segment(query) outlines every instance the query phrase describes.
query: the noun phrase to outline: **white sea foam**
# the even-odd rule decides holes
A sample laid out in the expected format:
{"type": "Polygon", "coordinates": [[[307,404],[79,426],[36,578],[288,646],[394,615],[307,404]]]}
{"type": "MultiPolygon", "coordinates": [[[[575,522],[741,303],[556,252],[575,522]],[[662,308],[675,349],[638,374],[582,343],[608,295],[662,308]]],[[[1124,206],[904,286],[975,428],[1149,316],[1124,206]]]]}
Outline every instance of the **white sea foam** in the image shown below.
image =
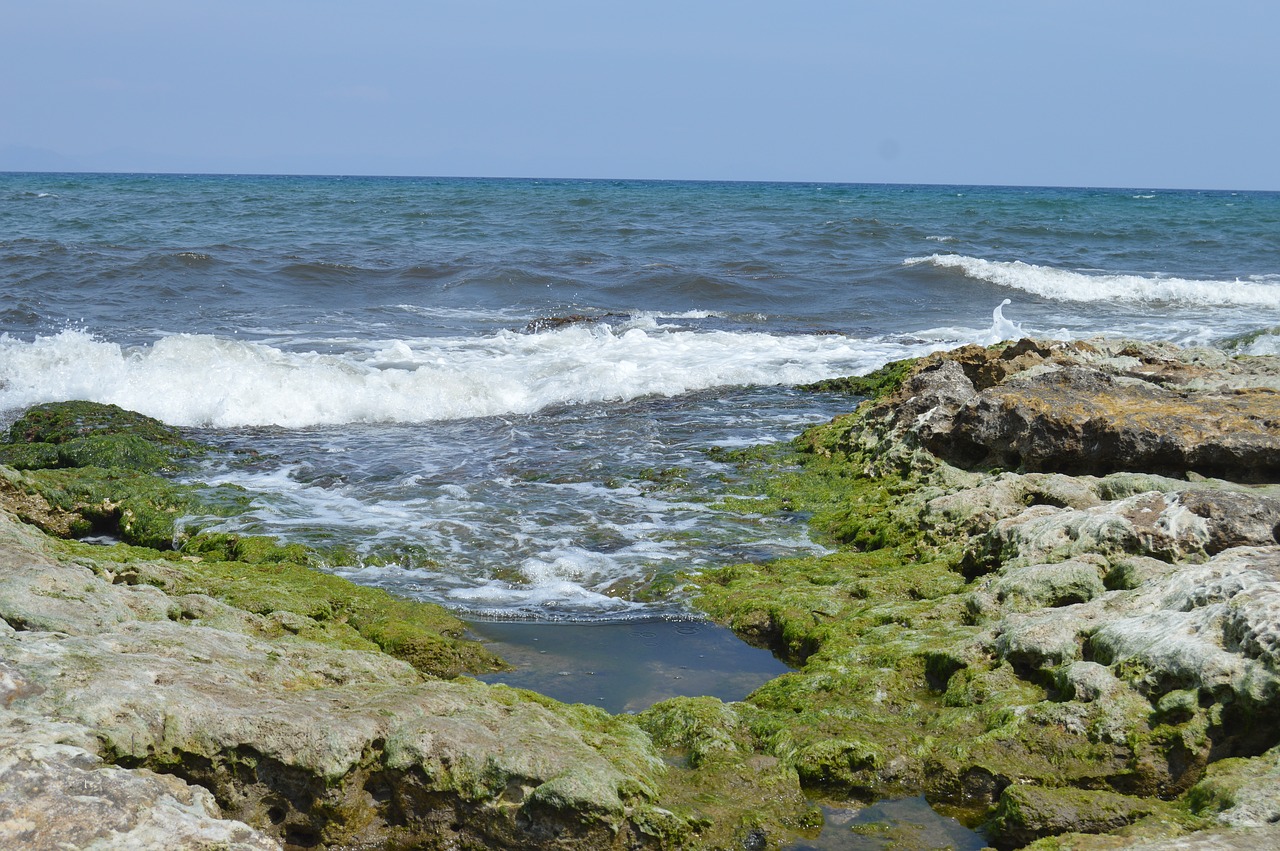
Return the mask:
{"type": "Polygon", "coordinates": [[[992,327],[986,339],[981,342],[986,345],[993,345],[1002,341],[1020,339],[1024,334],[1022,324],[1010,320],[1004,317],[1003,308],[1011,304],[1011,299],[1005,299],[993,310],[992,319],[992,327]]]}
{"type": "Polygon", "coordinates": [[[1173,277],[1086,273],[1013,261],[994,261],[954,254],[935,254],[905,259],[904,265],[927,265],[960,271],[971,278],[1057,300],[1076,302],[1118,301],[1132,303],[1163,303],[1193,306],[1246,306],[1280,308],[1280,281],[1274,276],[1265,276],[1244,280],[1199,280],[1173,277]]]}
{"type": "Polygon", "coordinates": [[[0,335],[0,410],[10,410],[49,400],[82,399],[118,404],[177,425],[225,427],[271,425],[291,427],[358,422],[418,422],[534,412],[553,405],[628,400],[647,395],[675,395],[716,386],[790,384],[867,370],[893,358],[921,353],[910,346],[834,335],[791,336],[717,331],[697,332],[583,325],[533,335],[503,331],[489,336],[385,340],[338,354],[288,350],[267,344],[203,335],[175,334],[147,346],[127,348],[75,329],[28,342],[0,335]]]}
{"type": "Polygon", "coordinates": [[[1274,332],[1261,333],[1246,344],[1235,350],[1239,354],[1258,356],[1265,355],[1280,355],[1280,332],[1274,332]]]}

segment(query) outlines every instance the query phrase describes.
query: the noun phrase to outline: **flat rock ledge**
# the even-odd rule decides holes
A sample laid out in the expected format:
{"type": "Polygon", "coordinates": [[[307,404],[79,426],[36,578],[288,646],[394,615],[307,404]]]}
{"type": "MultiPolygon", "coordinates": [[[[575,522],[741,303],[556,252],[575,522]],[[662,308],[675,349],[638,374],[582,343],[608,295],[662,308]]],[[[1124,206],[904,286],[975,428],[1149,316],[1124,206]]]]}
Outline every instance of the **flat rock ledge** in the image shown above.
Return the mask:
{"type": "Polygon", "coordinates": [[[388,655],[331,647],[290,637],[299,624],[251,614],[200,595],[172,596],[138,577],[160,581],[171,565],[132,563],[123,578],[95,562],[54,557],[50,540],[33,528],[0,515],[0,842],[0,848],[119,848],[212,849],[440,847],[647,847],[678,820],[648,802],[661,760],[642,731],[590,707],[563,707],[528,693],[460,679],[439,681],[388,655]]]}

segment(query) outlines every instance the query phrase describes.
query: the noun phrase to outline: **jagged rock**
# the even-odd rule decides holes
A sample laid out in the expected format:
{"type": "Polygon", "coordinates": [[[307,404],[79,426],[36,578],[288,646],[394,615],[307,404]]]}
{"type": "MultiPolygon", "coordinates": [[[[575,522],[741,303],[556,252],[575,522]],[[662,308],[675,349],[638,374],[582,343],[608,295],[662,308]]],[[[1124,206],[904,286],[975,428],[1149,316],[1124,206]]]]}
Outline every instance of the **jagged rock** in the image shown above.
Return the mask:
{"type": "Polygon", "coordinates": [[[947,461],[969,469],[1001,468],[1101,476],[1116,471],[1139,471],[1175,475],[1190,472],[1244,482],[1280,482],[1280,377],[1271,359],[1232,360],[1220,352],[1159,345],[1097,341],[1048,344],[1024,339],[999,351],[973,346],[921,359],[895,393],[877,402],[865,422],[882,437],[891,432],[947,461]]]}
{"type": "Polygon", "coordinates": [[[1124,686],[1114,675],[1109,668],[1095,662],[1077,661],[1063,667],[1058,673],[1058,686],[1066,697],[1084,702],[1091,702],[1108,696],[1124,686]]]}
{"type": "Polygon", "coordinates": [[[1201,565],[1188,565],[1134,591],[1116,592],[1124,609],[1092,632],[1088,644],[1095,659],[1110,665],[1120,664],[1143,671],[1139,681],[1144,689],[1157,695],[1176,688],[1193,688],[1218,696],[1228,692],[1240,707],[1273,705],[1280,694],[1280,668],[1276,667],[1275,647],[1280,634],[1280,547],[1232,549],[1201,565]]]}
{"type": "MultiPolygon", "coordinates": [[[[74,723],[59,722],[11,708],[15,702],[40,694],[47,689],[6,659],[0,657],[0,847],[38,851],[73,848],[120,849],[158,848],[239,851],[279,851],[279,844],[243,823],[225,819],[209,791],[171,776],[107,765],[91,750],[97,743],[90,729],[74,723]]],[[[0,640],[13,640],[16,631],[0,620],[0,640]]]]}
{"type": "Polygon", "coordinates": [[[1037,564],[1012,568],[1001,573],[988,587],[1004,610],[1013,611],[1056,607],[1087,602],[1106,592],[1102,577],[1105,562],[1100,558],[1083,556],[1078,558],[1052,564],[1037,564]]]}
{"type": "MultiPolygon", "coordinates": [[[[0,711],[26,749],[50,743],[110,759],[125,784],[163,774],[214,791],[222,811],[290,844],[604,848],[762,846],[774,840],[758,824],[801,824],[801,784],[830,795],[929,794],[932,799],[981,808],[1001,800],[996,836],[1003,846],[1068,831],[1122,829],[1116,836],[1070,838],[1071,847],[1213,847],[1225,837],[1247,844],[1275,837],[1274,759],[1250,757],[1280,743],[1280,489],[1239,484],[1274,477],[1280,359],[1246,359],[1158,344],[1021,342],[1000,348],[969,347],[884,371],[865,390],[885,394],[797,441],[812,462],[800,476],[779,476],[776,503],[812,516],[837,551],[765,564],[734,565],[698,576],[707,610],[789,654],[799,667],[730,708],[707,697],[670,702],[631,720],[464,680],[440,681],[371,648],[320,594],[294,607],[228,598],[182,574],[180,561],[113,565],[52,559],[35,533],[0,521],[0,711]],[[1179,837],[1193,825],[1152,799],[1186,794],[1183,804],[1224,826],[1200,837],[1179,837]]],[[[248,559],[227,541],[212,541],[190,558],[248,559]]],[[[7,475],[13,501],[25,480],[7,475]]]]}
{"type": "MultiPolygon", "coordinates": [[[[1183,491],[1151,491],[1081,509],[1037,505],[999,520],[975,543],[975,557],[989,569],[1007,563],[1054,563],[1085,554],[1151,556],[1167,561],[1204,558],[1231,547],[1276,545],[1274,519],[1280,521],[1280,499],[1241,491],[1203,490],[1183,484],[1183,491]]],[[[1108,480],[1098,482],[1100,490],[1108,480]]]]}
{"type": "Polygon", "coordinates": [[[1240,481],[1280,481],[1280,442],[1274,424],[1280,421],[1280,394],[1269,390],[1242,391],[1231,394],[1176,392],[1140,380],[1117,378],[1085,367],[1064,367],[1053,371],[1011,378],[1007,383],[981,391],[945,423],[931,423],[923,442],[935,454],[966,467],[987,466],[1098,475],[1121,470],[1179,474],[1188,471],[1240,481]]]}
{"type": "Polygon", "coordinates": [[[34,742],[28,725],[3,724],[8,711],[0,714],[0,784],[0,846],[31,851],[59,851],[70,848],[117,849],[172,849],[176,851],[278,851],[280,844],[243,823],[221,818],[219,809],[209,791],[171,776],[104,765],[96,755],[82,748],[53,742],[34,742]]]}

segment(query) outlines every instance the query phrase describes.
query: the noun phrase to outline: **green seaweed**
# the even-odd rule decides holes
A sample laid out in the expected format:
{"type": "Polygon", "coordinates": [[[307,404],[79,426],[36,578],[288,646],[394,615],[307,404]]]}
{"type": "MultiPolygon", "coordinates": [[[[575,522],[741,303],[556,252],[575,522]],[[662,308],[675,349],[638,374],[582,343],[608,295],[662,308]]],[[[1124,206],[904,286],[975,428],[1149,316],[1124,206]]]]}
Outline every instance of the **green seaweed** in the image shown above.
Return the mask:
{"type": "Polygon", "coordinates": [[[1168,787],[1156,762],[1171,749],[1173,733],[1154,735],[1148,726],[1152,705],[1135,694],[1133,704],[1059,704],[1051,680],[1035,670],[1021,670],[997,658],[970,610],[975,581],[965,574],[967,541],[924,521],[928,500],[948,492],[948,470],[927,463],[887,475],[868,475],[875,459],[857,446],[869,407],[808,430],[790,445],[718,453],[741,466],[748,485],[721,504],[724,510],[785,513],[806,518],[817,538],[835,549],[827,554],[728,566],[692,576],[699,607],[752,642],[768,647],[800,669],[765,684],[734,709],[751,733],[749,747],[792,768],[810,794],[866,798],[925,792],[933,800],[976,809],[993,806],[1010,783],[1117,785],[1149,794],[1168,787]],[[1118,745],[1105,732],[1117,725],[1131,737],[1118,745]]]}
{"type": "MultiPolygon", "coordinates": [[[[288,558],[253,562],[219,560],[213,547],[206,549],[214,558],[183,552],[161,553],[149,548],[128,545],[100,546],[65,540],[59,545],[66,554],[87,559],[99,569],[114,569],[118,581],[152,584],[174,596],[203,595],[265,619],[263,627],[272,637],[287,633],[352,649],[377,650],[405,661],[427,674],[450,678],[465,672],[480,673],[505,669],[505,662],[478,643],[465,637],[466,624],[437,605],[398,598],[381,589],[364,587],[311,566],[323,562],[324,555],[295,545],[280,546],[269,539],[241,538],[260,557],[274,552],[288,558]]],[[[210,540],[219,541],[228,536],[213,536],[210,540]]]]}
{"type": "Polygon", "coordinates": [[[230,485],[179,484],[159,476],[127,469],[87,466],[74,468],[38,469],[24,471],[11,480],[14,486],[43,501],[50,517],[72,518],[65,526],[33,521],[47,532],[65,537],[81,537],[91,534],[114,535],[127,543],[158,549],[172,549],[180,546],[199,526],[193,517],[220,518],[238,515],[249,507],[252,497],[245,489],[230,485]]]}
{"type": "Polygon", "coordinates": [[[877,399],[890,395],[898,390],[902,384],[913,372],[919,361],[917,357],[891,362],[863,376],[852,376],[827,379],[800,386],[798,389],[815,392],[833,392],[873,399],[877,399]]]}
{"type": "Polygon", "coordinates": [[[184,461],[206,452],[205,447],[184,438],[179,430],[150,417],[115,406],[85,401],[69,401],[38,405],[29,409],[9,427],[4,444],[0,444],[0,463],[19,469],[38,469],[60,467],[88,467],[115,468],[146,472],[176,468],[184,461]]]}

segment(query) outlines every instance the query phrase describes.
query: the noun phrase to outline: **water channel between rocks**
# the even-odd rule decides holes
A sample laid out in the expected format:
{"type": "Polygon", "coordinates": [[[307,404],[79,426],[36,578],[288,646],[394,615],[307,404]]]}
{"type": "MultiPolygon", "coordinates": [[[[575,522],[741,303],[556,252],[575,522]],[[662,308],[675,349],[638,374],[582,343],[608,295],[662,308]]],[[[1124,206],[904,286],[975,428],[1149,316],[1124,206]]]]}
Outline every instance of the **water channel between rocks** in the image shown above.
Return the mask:
{"type": "Polygon", "coordinates": [[[580,623],[472,621],[469,626],[477,636],[513,666],[514,670],[481,676],[480,680],[533,690],[562,701],[594,705],[613,713],[642,711],[657,702],[677,696],[712,696],[727,701],[741,700],[765,682],[791,669],[768,652],[745,643],[729,630],[711,623],[654,619],[617,622],[580,623]]]}
{"type": "MultiPolygon", "coordinates": [[[[639,712],[660,701],[681,696],[712,696],[728,702],[740,700],[771,679],[792,669],[765,650],[749,645],[726,628],[707,622],[656,619],[593,623],[470,621],[472,633],[514,666],[514,670],[480,676],[482,681],[529,689],[565,702],[594,705],[612,713],[639,712]]],[[[984,838],[955,819],[934,810],[923,797],[881,801],[866,807],[823,806],[824,824],[819,835],[791,844],[786,851],[887,851],[891,849],[948,849],[974,851],[987,847],[984,838]]]]}

